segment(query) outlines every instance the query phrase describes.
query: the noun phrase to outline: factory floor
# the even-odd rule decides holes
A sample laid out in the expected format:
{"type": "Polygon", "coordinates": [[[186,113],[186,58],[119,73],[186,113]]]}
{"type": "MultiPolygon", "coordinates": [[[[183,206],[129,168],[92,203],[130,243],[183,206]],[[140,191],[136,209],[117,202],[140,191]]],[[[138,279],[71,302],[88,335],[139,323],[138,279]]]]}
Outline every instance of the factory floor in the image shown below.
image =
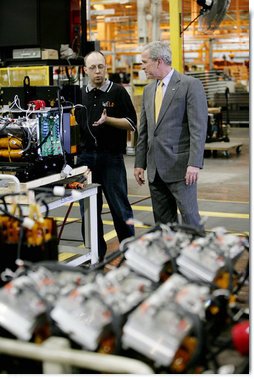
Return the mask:
{"type": "MultiPolygon", "coordinates": [[[[200,171],[198,186],[198,195],[199,209],[201,216],[205,222],[205,229],[208,231],[215,227],[224,227],[228,232],[239,234],[249,234],[250,226],[249,214],[250,196],[249,145],[249,128],[239,127],[230,127],[229,132],[230,146],[235,145],[236,147],[230,148],[227,152],[222,150],[210,151],[206,151],[204,162],[204,169],[200,171]]],[[[129,199],[134,213],[134,218],[146,224],[154,225],[149,189],[146,181],[144,186],[138,186],[133,175],[134,155],[125,155],[125,161],[127,170],[129,199]]],[[[73,207],[63,233],[62,239],[76,246],[82,246],[82,240],[80,231],[79,206],[77,202],[73,207]]],[[[118,250],[119,245],[114,228],[111,215],[106,202],[104,202],[103,209],[104,234],[108,247],[108,253],[118,250]]],[[[67,207],[63,207],[51,212],[52,216],[56,217],[59,223],[61,223],[66,213],[67,207]]],[[[136,236],[145,232],[144,226],[136,226],[136,236]]],[[[60,255],[60,260],[64,259],[65,255],[60,255]]],[[[217,142],[218,145],[227,143],[221,142],[217,142]]]]}
{"type": "MultiPolygon", "coordinates": [[[[211,156],[204,159],[204,169],[200,171],[198,186],[198,192],[199,208],[201,216],[206,219],[205,226],[206,230],[219,226],[225,227],[229,232],[236,233],[249,233],[249,185],[250,181],[249,162],[249,129],[241,127],[231,127],[229,133],[230,145],[236,145],[236,148],[230,148],[227,153],[220,150],[214,152],[208,151],[205,154],[211,156]],[[237,145],[241,145],[239,151],[237,151],[237,145]]],[[[125,158],[128,176],[128,187],[129,199],[133,209],[134,214],[134,218],[149,224],[153,224],[153,220],[150,196],[147,183],[142,186],[138,186],[133,175],[134,157],[127,155],[125,158]]],[[[115,250],[118,246],[117,240],[110,224],[111,218],[107,208],[105,206],[103,218],[105,225],[105,234],[108,244],[108,251],[115,250]]],[[[140,228],[136,228],[136,234],[140,232],[140,228]]],[[[217,142],[218,145],[227,143],[217,142]]]]}

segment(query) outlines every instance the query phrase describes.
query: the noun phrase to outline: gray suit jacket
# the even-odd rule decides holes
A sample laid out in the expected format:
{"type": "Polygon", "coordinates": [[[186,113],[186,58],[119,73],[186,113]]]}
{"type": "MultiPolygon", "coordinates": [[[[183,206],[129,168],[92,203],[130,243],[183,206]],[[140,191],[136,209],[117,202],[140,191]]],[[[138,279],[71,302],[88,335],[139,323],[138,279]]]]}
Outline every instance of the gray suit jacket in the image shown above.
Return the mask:
{"type": "Polygon", "coordinates": [[[136,148],[135,167],[146,168],[149,182],[153,182],[155,175],[157,169],[160,176],[164,182],[169,183],[178,181],[184,179],[188,165],[194,166],[202,168],[203,164],[204,145],[206,140],[208,116],[207,101],[203,86],[200,80],[174,71],[165,93],[157,123],[155,123],[154,104],[156,85],[156,80],[145,87],[143,95],[138,139],[136,148]]]}

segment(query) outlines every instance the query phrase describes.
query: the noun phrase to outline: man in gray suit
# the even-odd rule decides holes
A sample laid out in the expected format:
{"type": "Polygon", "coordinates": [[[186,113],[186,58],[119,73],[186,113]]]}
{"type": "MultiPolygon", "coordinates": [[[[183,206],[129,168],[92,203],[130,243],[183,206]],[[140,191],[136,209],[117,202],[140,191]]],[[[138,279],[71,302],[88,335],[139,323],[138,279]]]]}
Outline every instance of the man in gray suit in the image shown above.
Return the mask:
{"type": "Polygon", "coordinates": [[[138,138],[137,142],[134,175],[140,186],[145,182],[144,172],[147,168],[147,174],[153,209],[155,223],[178,223],[177,207],[182,215],[182,223],[202,229],[197,200],[197,183],[199,171],[203,165],[204,146],[206,138],[208,117],[207,100],[201,80],[179,73],[171,67],[171,52],[168,42],[156,41],[144,46],[142,54],[142,68],[145,72],[148,79],[156,79],[144,88],[138,138]],[[155,96],[158,84],[162,81],[163,98],[158,117],[156,122],[155,115],[155,96]]]}

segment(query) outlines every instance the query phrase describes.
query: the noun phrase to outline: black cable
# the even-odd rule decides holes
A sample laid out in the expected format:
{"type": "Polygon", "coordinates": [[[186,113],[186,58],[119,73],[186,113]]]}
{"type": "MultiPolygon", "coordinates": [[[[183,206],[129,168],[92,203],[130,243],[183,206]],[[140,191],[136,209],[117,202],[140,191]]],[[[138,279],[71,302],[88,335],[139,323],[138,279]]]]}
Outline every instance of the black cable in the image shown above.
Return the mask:
{"type": "Polygon", "coordinates": [[[44,200],[46,199],[40,199],[41,202],[45,207],[46,208],[45,215],[44,217],[47,218],[49,214],[49,207],[46,201],[44,200]]]}
{"type": "Polygon", "coordinates": [[[194,18],[180,33],[180,36],[188,29],[190,25],[196,21],[202,14],[200,11],[199,15],[194,18]]]}
{"type": "MultiPolygon", "coordinates": [[[[28,141],[27,146],[22,149],[22,154],[23,154],[28,150],[30,149],[31,143],[32,142],[32,138],[30,134],[27,130],[28,129],[24,128],[21,124],[21,129],[25,135],[25,137],[26,137],[28,141]]],[[[22,142],[23,142],[22,138],[21,141],[22,142]]]]}
{"type": "Polygon", "coordinates": [[[249,258],[248,260],[245,271],[242,277],[238,282],[237,287],[236,285],[236,289],[235,287],[232,292],[233,294],[237,294],[241,288],[242,288],[246,281],[249,277],[249,258]]]}
{"type": "Polygon", "coordinates": [[[0,207],[0,212],[1,212],[10,217],[11,218],[12,218],[17,221],[18,221],[22,224],[23,223],[23,219],[12,214],[8,211],[7,211],[4,209],[0,207]]]}
{"type": "Polygon", "coordinates": [[[48,132],[48,133],[37,147],[37,149],[41,148],[43,145],[47,140],[51,133],[52,129],[51,128],[48,132]]]}
{"type": "Polygon", "coordinates": [[[6,201],[5,200],[5,196],[1,196],[0,199],[1,202],[2,200],[4,207],[5,211],[8,211],[8,207],[6,201]]]}
{"type": "MultiPolygon", "coordinates": [[[[0,200],[2,200],[4,205],[6,209],[6,211],[8,211],[7,204],[5,198],[5,197],[12,196],[24,196],[28,193],[24,192],[14,192],[10,193],[7,193],[0,195],[0,200]]],[[[22,213],[22,211],[20,205],[21,204],[17,204],[19,207],[20,212],[22,213]]]]}
{"type": "Polygon", "coordinates": [[[73,202],[71,202],[66,213],[63,221],[61,225],[61,228],[58,234],[58,242],[60,242],[63,231],[66,224],[66,222],[73,206],[73,202]]]}
{"type": "Polygon", "coordinates": [[[186,31],[192,23],[194,23],[199,17],[203,15],[212,8],[210,7],[203,7],[202,9],[201,7],[200,13],[186,26],[180,33],[180,37],[182,34],[182,33],[186,31]]]}

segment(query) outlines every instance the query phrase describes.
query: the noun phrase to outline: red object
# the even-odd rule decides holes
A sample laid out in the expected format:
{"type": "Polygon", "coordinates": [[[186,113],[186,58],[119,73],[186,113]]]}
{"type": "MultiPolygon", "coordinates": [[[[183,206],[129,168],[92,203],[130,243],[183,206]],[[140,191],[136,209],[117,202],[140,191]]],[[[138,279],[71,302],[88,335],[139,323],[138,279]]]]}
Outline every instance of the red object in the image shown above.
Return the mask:
{"type": "Polygon", "coordinates": [[[29,101],[28,105],[29,104],[34,106],[34,110],[38,110],[43,109],[46,107],[46,104],[44,100],[31,100],[33,101],[29,101]]]}
{"type": "Polygon", "coordinates": [[[71,189],[81,189],[85,187],[83,183],[77,182],[71,182],[73,183],[68,183],[66,186],[66,188],[71,189]]]}
{"type": "Polygon", "coordinates": [[[244,355],[248,355],[249,353],[249,330],[250,326],[249,324],[249,320],[245,320],[241,322],[240,322],[233,327],[231,331],[232,341],[235,348],[240,354],[244,355]]]}

